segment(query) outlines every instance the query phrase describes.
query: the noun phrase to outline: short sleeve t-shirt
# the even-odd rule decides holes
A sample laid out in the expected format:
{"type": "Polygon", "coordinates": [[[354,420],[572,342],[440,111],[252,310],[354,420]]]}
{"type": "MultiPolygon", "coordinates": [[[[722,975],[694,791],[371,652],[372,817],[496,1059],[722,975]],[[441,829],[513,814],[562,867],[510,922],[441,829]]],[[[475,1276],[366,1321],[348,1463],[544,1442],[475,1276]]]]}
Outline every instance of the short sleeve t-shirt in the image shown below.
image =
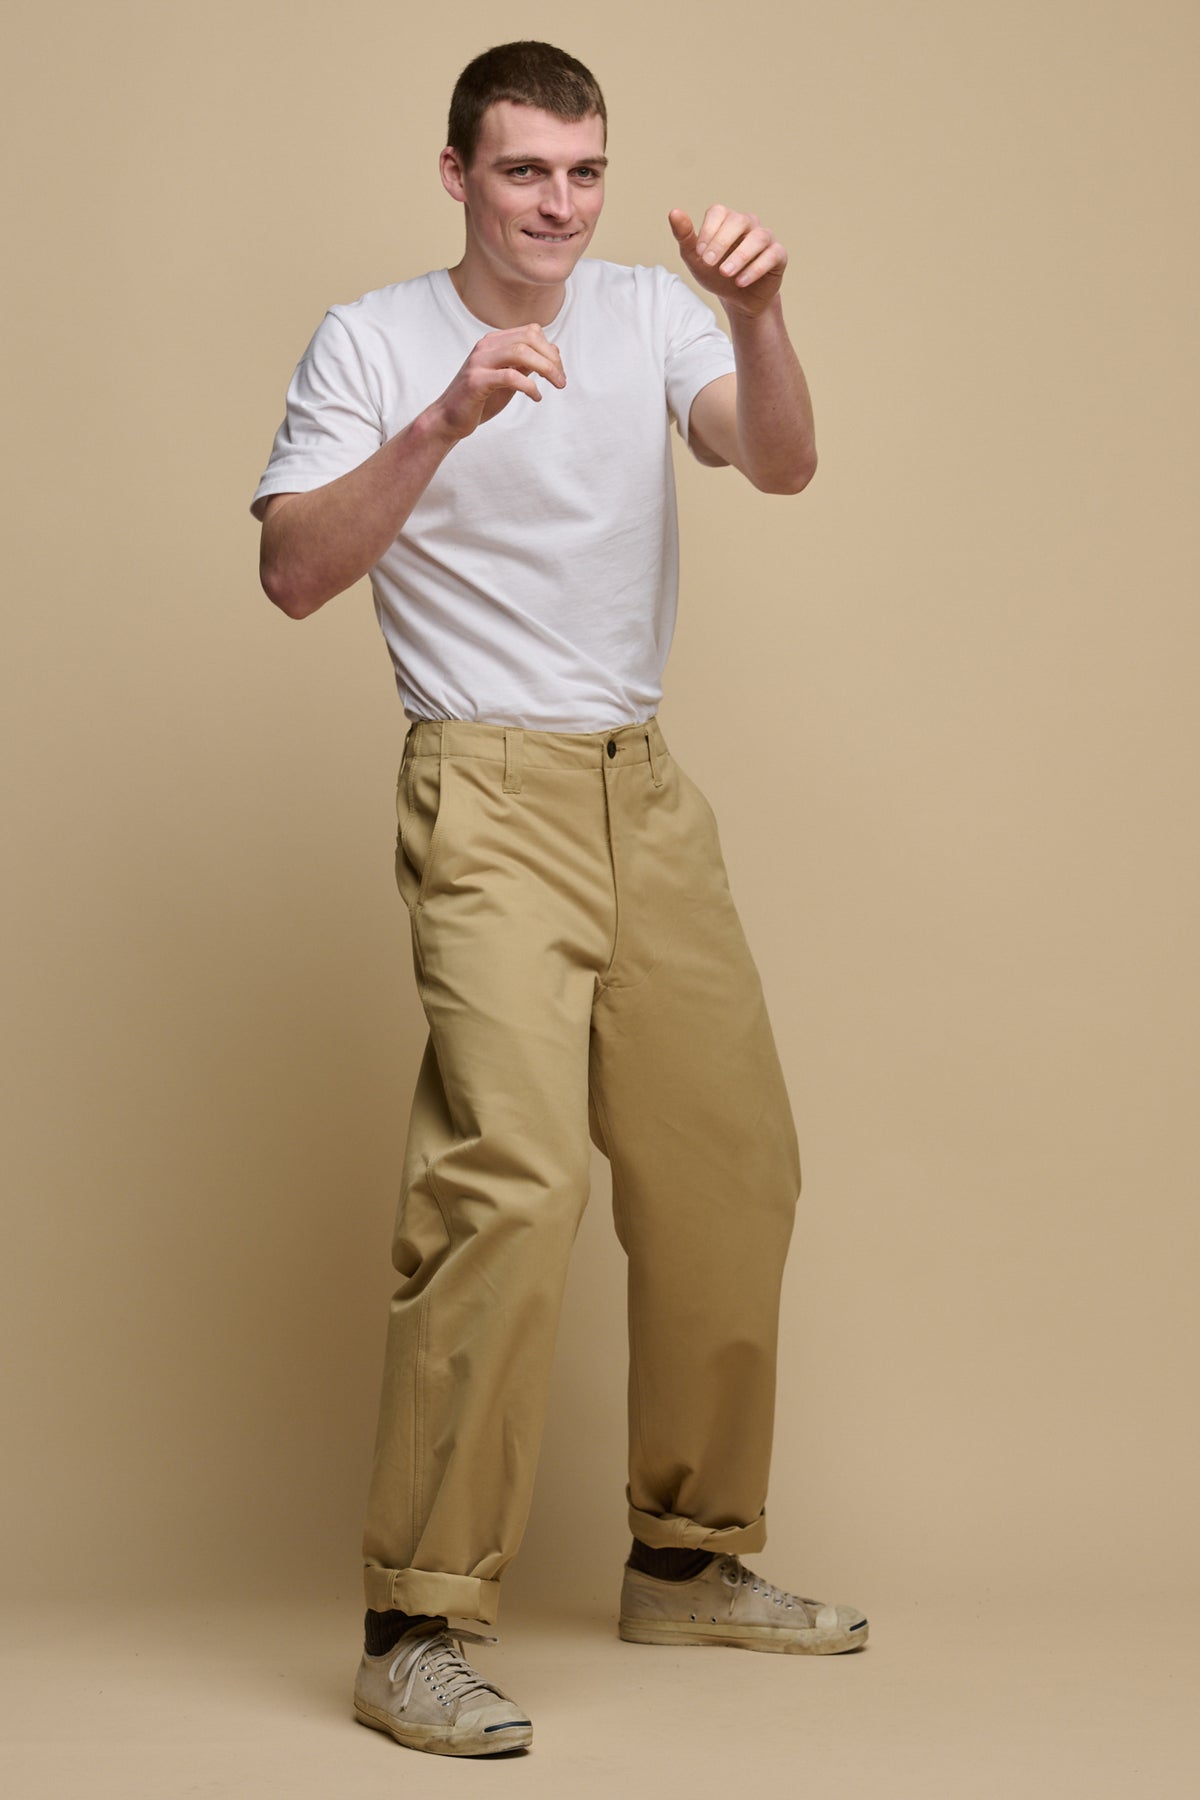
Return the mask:
{"type": "MultiPolygon", "coordinates": [[[[370,572],[377,615],[393,661],[400,699],[409,718],[462,718],[577,733],[647,720],[658,708],[677,606],[678,540],[670,435],[672,418],[686,442],[691,403],[704,386],[735,368],[731,342],[702,301],[668,270],[581,259],[567,283],[564,303],[544,333],[559,349],[568,385],[541,384],[540,404],[521,394],[449,452],[391,545],[370,572]]],[[[271,457],[251,504],[256,513],[271,494],[312,490],[358,466],[443,393],[480,337],[493,329],[467,311],[445,268],[328,309],[293,376],[271,457]]]]}

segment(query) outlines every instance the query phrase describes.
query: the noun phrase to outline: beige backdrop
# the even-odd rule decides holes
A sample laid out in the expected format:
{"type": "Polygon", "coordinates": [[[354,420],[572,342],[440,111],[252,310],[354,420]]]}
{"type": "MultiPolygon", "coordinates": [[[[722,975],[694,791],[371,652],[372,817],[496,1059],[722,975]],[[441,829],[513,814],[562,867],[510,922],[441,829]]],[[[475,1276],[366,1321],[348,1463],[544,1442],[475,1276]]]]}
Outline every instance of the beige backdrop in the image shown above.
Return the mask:
{"type": "MultiPolygon", "coordinates": [[[[394,776],[404,725],[365,584],[298,627],[261,596],[248,502],[281,415],[287,378],[326,305],[455,257],[461,223],[435,172],[451,78],[472,53],[506,35],[550,36],[596,67],[611,106],[611,188],[597,254],[676,265],[665,212],[718,199],[760,212],[790,248],[787,311],[815,398],[822,466],[804,496],[781,500],[681,461],[685,583],[661,716],[670,741],[717,806],[733,888],[762,971],[797,1114],[807,1177],[789,1273],[767,1567],[776,1580],[865,1605],[1016,1592],[1179,1594],[1194,1579],[1196,1306],[1196,136],[1196,13],[1184,0],[955,0],[614,4],[575,16],[545,5],[414,10],[374,0],[114,4],[11,8],[6,471],[7,1014],[5,1580],[13,1597],[306,1592],[359,1605],[359,1535],[392,1270],[387,1255],[408,1103],[425,1034],[392,870],[394,776]],[[723,724],[751,718],[758,750],[725,754],[723,724]]],[[[611,1601],[625,1532],[623,1274],[602,1160],[578,1244],[533,1515],[506,1609],[611,1601]]]]}

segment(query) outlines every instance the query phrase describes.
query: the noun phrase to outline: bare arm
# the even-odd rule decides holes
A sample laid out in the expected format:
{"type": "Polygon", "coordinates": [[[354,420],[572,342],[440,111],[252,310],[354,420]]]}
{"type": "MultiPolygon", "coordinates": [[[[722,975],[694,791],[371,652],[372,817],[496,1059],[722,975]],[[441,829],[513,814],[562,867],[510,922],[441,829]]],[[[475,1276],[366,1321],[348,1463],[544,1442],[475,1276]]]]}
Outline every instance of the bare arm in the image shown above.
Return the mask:
{"type": "Polygon", "coordinates": [[[700,391],[692,405],[688,438],[701,461],[714,465],[733,464],[761,491],[792,494],[801,491],[811,479],[817,464],[812,406],[806,379],[787,332],[779,293],[788,254],[755,217],[712,205],[697,232],[687,214],[676,208],[669,219],[686,266],[701,286],[718,295],[727,314],[737,373],[720,377],[700,391]]]}
{"type": "Polygon", "coordinates": [[[536,324],[488,334],[479,341],[445,393],[355,469],[311,491],[271,495],[265,503],[260,546],[260,579],[267,596],[291,618],[305,618],[362,577],[385,553],[443,461],[457,443],[504,408],[518,392],[540,402],[535,374],[565,387],[560,356],[536,324]]]}
{"type": "Polygon", "coordinates": [[[260,581],[269,598],[292,618],[304,618],[359,579],[377,561],[395,537],[454,441],[438,430],[436,419],[425,412],[353,471],[309,492],[274,494],[265,502],[260,547],[260,581]]]}

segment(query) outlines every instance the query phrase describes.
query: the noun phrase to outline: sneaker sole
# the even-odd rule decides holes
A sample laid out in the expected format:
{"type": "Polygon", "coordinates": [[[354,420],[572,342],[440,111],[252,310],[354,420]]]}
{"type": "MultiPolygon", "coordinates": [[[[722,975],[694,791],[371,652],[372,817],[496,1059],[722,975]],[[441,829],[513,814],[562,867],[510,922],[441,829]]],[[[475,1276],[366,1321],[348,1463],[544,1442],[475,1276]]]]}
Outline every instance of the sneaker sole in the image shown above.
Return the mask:
{"type": "Polygon", "coordinates": [[[402,1725],[392,1716],[354,1700],[354,1716],[361,1724],[385,1732],[401,1745],[425,1752],[449,1755],[490,1755],[531,1746],[533,1733],[531,1724],[498,1725],[489,1731],[454,1735],[435,1726],[402,1725]]]}
{"type": "Polygon", "coordinates": [[[710,1627],[696,1623],[664,1620],[637,1620],[620,1618],[617,1632],[622,1640],[633,1643],[685,1646],[713,1645],[784,1654],[836,1654],[855,1650],[866,1644],[869,1628],[867,1623],[856,1629],[817,1628],[785,1634],[784,1628],[746,1626],[736,1631],[716,1625],[710,1627]]]}

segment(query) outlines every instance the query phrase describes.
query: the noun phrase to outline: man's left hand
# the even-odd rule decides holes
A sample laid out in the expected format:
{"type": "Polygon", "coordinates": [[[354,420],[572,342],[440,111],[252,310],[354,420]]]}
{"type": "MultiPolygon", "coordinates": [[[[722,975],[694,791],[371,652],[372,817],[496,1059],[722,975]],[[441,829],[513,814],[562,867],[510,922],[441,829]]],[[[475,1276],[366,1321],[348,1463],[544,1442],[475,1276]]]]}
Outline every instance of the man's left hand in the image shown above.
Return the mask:
{"type": "Polygon", "coordinates": [[[685,264],[696,282],[719,298],[726,310],[751,315],[763,312],[779,294],[788,252],[756,217],[716,204],[709,206],[697,232],[688,214],[679,208],[671,210],[669,220],[685,264]]]}

